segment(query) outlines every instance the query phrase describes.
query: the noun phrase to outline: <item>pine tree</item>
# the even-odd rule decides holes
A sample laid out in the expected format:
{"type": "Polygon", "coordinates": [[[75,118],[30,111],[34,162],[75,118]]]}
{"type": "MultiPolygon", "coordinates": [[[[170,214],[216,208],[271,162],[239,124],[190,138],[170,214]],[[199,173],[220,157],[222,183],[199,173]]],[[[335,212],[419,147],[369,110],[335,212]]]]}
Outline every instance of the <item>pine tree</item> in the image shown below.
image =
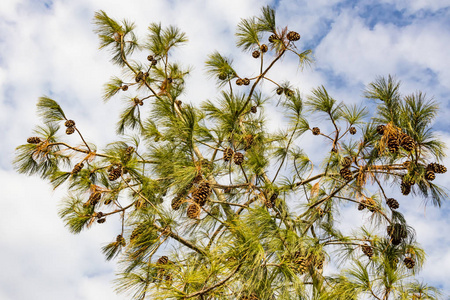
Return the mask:
{"type": "Polygon", "coordinates": [[[37,105],[44,124],[18,149],[14,164],[18,172],[47,178],[54,189],[62,185],[70,191],[61,208],[60,215],[71,232],[78,233],[96,223],[100,226],[113,215],[120,215],[121,229],[102,250],[108,260],[118,258],[121,268],[116,282],[118,291],[131,293],[133,299],[360,299],[364,297],[383,299],[439,298],[439,291],[415,280],[415,276],[423,265],[425,253],[416,242],[414,229],[408,225],[399,206],[405,199],[393,200],[392,193],[407,192],[428,199],[438,207],[447,194],[431,180],[447,169],[438,163],[444,156],[444,146],[434,134],[430,126],[438,111],[438,105],[420,92],[405,96],[400,93],[400,83],[391,76],[378,78],[367,86],[363,95],[377,104],[377,111],[370,116],[365,108],[336,101],[322,85],[305,97],[284,78],[278,80],[269,76],[272,67],[288,55],[297,56],[300,69],[312,62],[311,50],[301,50],[300,33],[276,26],[274,9],[264,7],[259,16],[241,20],[237,28],[237,47],[261,62],[257,75],[250,77],[255,71],[233,67],[233,60],[215,51],[206,60],[207,72],[217,81],[218,95],[196,107],[182,98],[189,69],[174,61],[172,50],[187,43],[187,36],[177,27],[151,23],[146,42],[140,42],[133,32],[135,25],[128,21],[117,22],[102,11],[97,13],[94,20],[101,47],[112,51],[112,62],[124,70],[122,78],[114,77],[105,85],[105,100],[121,95],[127,105],[117,123],[118,139],[100,151],[83,137],[84,128],[78,128],[56,101],[47,97],[40,98],[37,105]],[[370,215],[374,225],[361,227],[352,235],[344,235],[335,221],[335,215],[343,205],[354,205],[355,213],[370,215]],[[270,102],[279,104],[289,123],[278,132],[267,131],[264,107],[270,102]],[[310,135],[323,153],[323,161],[312,161],[301,147],[300,137],[310,135]],[[64,135],[57,136],[62,124],[79,137],[82,146],[73,146],[64,141],[64,135]],[[342,261],[339,274],[324,277],[323,270],[332,259],[342,261]],[[147,57],[146,62],[131,60],[136,51],[143,51],[147,57]],[[317,116],[322,117],[321,123],[329,122],[333,129],[327,132],[326,126],[317,127],[317,116]],[[262,82],[273,86],[271,94],[262,93],[262,82]]]}

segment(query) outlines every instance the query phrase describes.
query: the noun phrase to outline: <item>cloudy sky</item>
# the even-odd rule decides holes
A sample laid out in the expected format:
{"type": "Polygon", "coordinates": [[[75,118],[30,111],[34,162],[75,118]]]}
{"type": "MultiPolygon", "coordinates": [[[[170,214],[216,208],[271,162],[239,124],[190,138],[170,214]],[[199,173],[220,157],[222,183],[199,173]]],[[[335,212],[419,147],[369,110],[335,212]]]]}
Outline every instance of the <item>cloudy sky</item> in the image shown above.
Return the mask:
{"type": "MultiPolygon", "coordinates": [[[[203,64],[207,55],[216,49],[233,58],[239,72],[254,72],[248,57],[235,49],[234,31],[240,19],[258,14],[261,6],[269,4],[277,9],[277,22],[299,32],[303,36],[298,45],[302,49],[313,49],[316,63],[302,72],[296,68],[296,57],[288,57],[272,73],[274,78],[288,79],[307,95],[311,89],[323,84],[336,99],[351,103],[363,103],[362,93],[364,86],[380,75],[394,74],[402,83],[402,93],[407,94],[420,90],[440,103],[441,113],[433,126],[445,142],[450,143],[450,0],[343,0],[287,1],[219,0],[136,0],[128,1],[106,0],[3,0],[0,6],[0,175],[2,195],[0,201],[0,299],[9,300],[36,299],[59,299],[76,300],[125,299],[114,293],[111,281],[114,277],[115,262],[105,262],[99,248],[118,234],[113,221],[77,235],[70,235],[57,215],[58,203],[65,191],[54,191],[39,178],[16,174],[11,164],[16,146],[24,143],[39,122],[35,108],[38,97],[47,95],[60,102],[69,118],[75,119],[88,140],[102,146],[115,139],[114,125],[120,106],[119,98],[104,104],[101,99],[102,86],[111,75],[120,75],[119,70],[110,64],[107,52],[98,50],[98,42],[93,30],[92,20],[95,12],[102,9],[113,18],[135,20],[138,36],[143,37],[149,22],[160,22],[164,25],[177,25],[187,33],[190,42],[176,53],[182,62],[194,66],[183,101],[195,103],[207,99],[213,99],[216,93],[214,83],[205,76],[203,64]]],[[[410,224],[416,228],[418,240],[428,253],[428,259],[420,278],[443,289],[446,294],[450,295],[450,236],[446,233],[450,228],[450,201],[440,209],[425,205],[421,199],[398,196],[401,206],[410,224]]],[[[450,186],[449,176],[441,175],[435,180],[439,185],[450,186]]],[[[343,211],[343,226],[351,227],[351,212],[343,211]]],[[[444,163],[450,166],[448,158],[444,163]]]]}

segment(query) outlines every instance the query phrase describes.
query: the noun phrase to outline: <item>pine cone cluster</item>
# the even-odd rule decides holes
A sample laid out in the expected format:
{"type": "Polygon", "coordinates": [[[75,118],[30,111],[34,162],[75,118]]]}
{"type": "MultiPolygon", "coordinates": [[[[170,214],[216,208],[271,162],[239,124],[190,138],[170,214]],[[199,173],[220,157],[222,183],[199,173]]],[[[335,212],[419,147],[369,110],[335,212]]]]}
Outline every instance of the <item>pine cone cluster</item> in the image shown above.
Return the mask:
{"type": "Polygon", "coordinates": [[[42,141],[41,140],[39,137],[30,137],[27,139],[27,143],[34,144],[38,144],[42,141]]]}
{"type": "Polygon", "coordinates": [[[353,177],[352,173],[349,168],[342,168],[340,171],[340,175],[345,179],[343,180],[347,180],[347,181],[352,179],[353,177]]]}
{"type": "Polygon", "coordinates": [[[225,162],[227,162],[231,160],[234,153],[234,151],[229,147],[227,148],[223,151],[223,158],[225,162]]]}
{"type": "Polygon", "coordinates": [[[287,35],[287,39],[290,41],[298,41],[300,38],[300,34],[294,31],[290,31],[287,35]]]}
{"type": "Polygon", "coordinates": [[[198,219],[198,218],[200,214],[201,210],[200,206],[196,203],[193,203],[189,205],[187,211],[187,216],[192,219],[198,219]]]}
{"type": "Polygon", "coordinates": [[[415,261],[411,256],[410,258],[409,256],[404,258],[404,262],[405,266],[409,269],[412,269],[415,265],[415,261]]]}
{"type": "Polygon", "coordinates": [[[118,179],[122,174],[122,168],[121,166],[117,166],[115,167],[111,167],[111,169],[109,171],[108,178],[110,181],[114,181],[118,179]]]}
{"type": "Polygon", "coordinates": [[[365,255],[366,255],[370,260],[373,255],[373,250],[371,246],[366,244],[364,245],[362,245],[362,250],[365,255]]]}
{"type": "Polygon", "coordinates": [[[356,134],[357,131],[355,127],[354,128],[353,126],[349,128],[349,133],[352,135],[356,134]]]}
{"type": "Polygon", "coordinates": [[[199,205],[202,207],[206,202],[207,198],[209,197],[211,193],[211,189],[210,185],[208,181],[203,181],[199,184],[198,188],[193,191],[192,196],[193,200],[199,205]]]}
{"type": "Polygon", "coordinates": [[[320,133],[320,129],[318,127],[314,127],[313,129],[312,127],[312,131],[313,135],[319,135],[320,133]]]}
{"type": "Polygon", "coordinates": [[[447,172],[447,168],[445,166],[435,163],[431,163],[427,165],[426,169],[431,170],[435,173],[445,173],[447,172]]]}
{"type": "Polygon", "coordinates": [[[237,151],[234,155],[234,163],[237,165],[241,165],[243,163],[244,159],[244,155],[242,153],[238,152],[237,151]]]}
{"type": "Polygon", "coordinates": [[[268,46],[266,44],[262,44],[260,47],[260,49],[262,53],[266,53],[268,50],[268,46]]]}
{"type": "Polygon", "coordinates": [[[395,209],[399,208],[399,204],[397,200],[393,198],[388,198],[386,201],[386,203],[389,207],[391,209],[395,209]]]}
{"type": "Polygon", "coordinates": [[[256,51],[253,51],[252,56],[254,58],[259,58],[260,56],[260,52],[258,50],[254,50],[256,51]]]}
{"type": "Polygon", "coordinates": [[[74,175],[80,172],[84,166],[83,162],[79,162],[81,163],[77,163],[74,167],[71,172],[72,175],[74,175]]]}
{"type": "Polygon", "coordinates": [[[391,240],[393,245],[399,245],[403,239],[407,237],[407,233],[406,226],[399,223],[394,223],[396,224],[387,226],[387,232],[391,240]]]}

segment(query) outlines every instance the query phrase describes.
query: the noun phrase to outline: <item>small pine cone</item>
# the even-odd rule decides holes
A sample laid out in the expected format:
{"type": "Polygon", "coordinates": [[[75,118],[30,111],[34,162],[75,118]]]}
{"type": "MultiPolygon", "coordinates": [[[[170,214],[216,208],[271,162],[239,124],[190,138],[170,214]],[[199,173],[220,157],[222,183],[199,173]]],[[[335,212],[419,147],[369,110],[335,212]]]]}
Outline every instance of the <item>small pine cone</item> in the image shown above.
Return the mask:
{"type": "Polygon", "coordinates": [[[340,170],[340,174],[346,181],[347,179],[347,181],[352,179],[353,177],[352,172],[347,168],[343,168],[340,170]]]}
{"type": "Polygon", "coordinates": [[[128,85],[125,85],[121,86],[122,91],[127,91],[128,89],[128,85]]]}
{"type": "Polygon", "coordinates": [[[198,219],[198,218],[200,214],[201,210],[199,205],[195,203],[191,203],[193,204],[190,204],[187,210],[187,216],[192,219],[198,219]]]}
{"type": "Polygon", "coordinates": [[[27,143],[34,144],[38,144],[42,141],[41,140],[39,137],[30,137],[27,139],[27,143]]]}
{"type": "Polygon", "coordinates": [[[164,265],[168,264],[169,260],[167,256],[162,256],[157,260],[156,264],[159,265],[164,265]]]}
{"type": "Polygon", "coordinates": [[[407,184],[405,185],[409,185],[411,186],[415,184],[415,181],[413,177],[409,174],[406,174],[401,177],[402,179],[402,183],[407,184]]]}
{"type": "Polygon", "coordinates": [[[257,106],[252,106],[250,110],[251,113],[255,114],[257,111],[257,106]]]}
{"type": "Polygon", "coordinates": [[[250,79],[246,78],[243,79],[243,84],[247,86],[248,85],[250,84],[250,79]]]}
{"type": "Polygon", "coordinates": [[[264,53],[268,51],[268,46],[266,44],[262,44],[260,47],[261,52],[264,53]]]}
{"type": "Polygon", "coordinates": [[[411,257],[405,257],[404,262],[405,266],[409,269],[411,269],[415,266],[415,262],[413,258],[411,257]]]}
{"type": "Polygon", "coordinates": [[[241,165],[243,163],[244,159],[244,155],[242,153],[238,152],[236,152],[234,156],[234,163],[237,165],[241,165]]]}
{"type": "Polygon", "coordinates": [[[234,151],[230,148],[229,147],[227,148],[223,151],[223,158],[225,162],[226,162],[230,161],[234,153],[234,151]]]}
{"type": "Polygon", "coordinates": [[[96,213],[96,215],[97,218],[102,218],[104,214],[102,213],[104,212],[100,212],[96,213]]]}
{"type": "Polygon", "coordinates": [[[405,183],[401,183],[401,193],[404,195],[408,195],[411,191],[411,186],[405,183]]]}
{"type": "Polygon", "coordinates": [[[109,173],[108,178],[110,181],[114,181],[118,179],[122,174],[122,168],[120,167],[116,167],[118,168],[112,168],[110,172],[109,173]]]}
{"type": "Polygon", "coordinates": [[[259,58],[260,56],[260,52],[258,50],[254,50],[256,51],[253,51],[252,56],[254,58],[259,58]]]}
{"type": "Polygon", "coordinates": [[[391,241],[393,245],[397,245],[396,246],[400,244],[402,240],[400,239],[402,238],[392,238],[392,241],[391,241]]]}
{"type": "Polygon", "coordinates": [[[443,165],[437,164],[437,165],[434,170],[436,174],[437,173],[445,173],[447,172],[447,168],[443,165]]]}
{"type": "Polygon", "coordinates": [[[298,41],[300,38],[300,34],[294,31],[290,31],[287,35],[287,39],[290,41],[298,41]]]}
{"type": "Polygon", "coordinates": [[[178,195],[172,199],[171,206],[173,210],[178,210],[181,206],[184,201],[181,196],[178,195]]]}
{"type": "Polygon", "coordinates": [[[279,195],[278,192],[274,192],[271,196],[269,201],[273,204],[275,204],[275,202],[279,195]]]}
{"type": "Polygon", "coordinates": [[[295,93],[291,90],[287,88],[286,89],[285,87],[284,92],[287,97],[292,97],[294,94],[295,93]]]}
{"type": "Polygon", "coordinates": [[[435,175],[434,171],[430,170],[426,170],[425,173],[425,179],[429,181],[433,181],[435,179],[435,175]]]}
{"type": "Polygon", "coordinates": [[[244,142],[245,146],[244,144],[244,150],[248,150],[252,145],[254,141],[254,136],[252,134],[248,134],[243,137],[244,142]]]}
{"type": "Polygon", "coordinates": [[[404,163],[403,161],[403,165],[402,163],[403,167],[404,167],[408,169],[409,169],[409,168],[411,165],[411,161],[405,161],[404,163]]]}
{"type": "Polygon", "coordinates": [[[349,156],[345,156],[347,157],[344,157],[341,163],[341,166],[345,168],[346,168],[350,167],[353,161],[353,159],[349,156]]]}
{"type": "Polygon", "coordinates": [[[155,59],[154,59],[151,61],[151,65],[154,66],[157,64],[157,60],[155,59]]]}
{"type": "Polygon", "coordinates": [[[127,147],[127,148],[125,152],[126,155],[130,155],[134,152],[135,148],[131,146],[127,147]]]}
{"type": "Polygon", "coordinates": [[[135,239],[145,231],[145,225],[143,224],[139,224],[132,232],[130,238],[130,242],[131,242],[135,239]]]}
{"type": "Polygon", "coordinates": [[[136,74],[135,79],[136,83],[137,83],[143,80],[144,79],[144,75],[142,71],[139,71],[137,75],[136,74]]]}
{"type": "Polygon", "coordinates": [[[398,152],[399,148],[399,142],[397,138],[395,137],[389,137],[387,143],[388,150],[392,153],[398,152]]]}
{"type": "Polygon", "coordinates": [[[268,40],[271,44],[272,43],[276,40],[280,40],[279,39],[276,34],[271,34],[273,35],[269,36],[268,40]]]}
{"type": "Polygon", "coordinates": [[[218,75],[218,79],[221,80],[226,80],[227,79],[227,75],[222,73],[218,75]]]}
{"type": "Polygon", "coordinates": [[[318,127],[314,127],[313,129],[312,127],[312,131],[313,135],[319,135],[320,133],[320,129],[318,127]]]}
{"type": "Polygon", "coordinates": [[[97,222],[97,223],[101,224],[105,222],[106,220],[106,218],[100,218],[102,219],[98,219],[97,222]]]}
{"type": "Polygon", "coordinates": [[[276,91],[277,95],[281,95],[283,93],[284,89],[280,87],[276,89],[276,91]]]}
{"type": "Polygon", "coordinates": [[[352,135],[356,134],[357,131],[355,127],[354,128],[353,126],[349,128],[349,133],[352,135]]]}
{"type": "Polygon", "coordinates": [[[405,135],[402,136],[400,144],[402,148],[403,148],[407,151],[410,152],[415,149],[415,144],[414,139],[413,139],[409,136],[405,134],[405,135]]]}
{"type": "Polygon", "coordinates": [[[81,162],[77,164],[76,164],[73,169],[72,168],[71,174],[75,174],[79,173],[84,166],[85,165],[81,162]]]}
{"type": "MultiPolygon", "coordinates": [[[[102,193],[97,191],[92,193],[91,194],[89,198],[89,203],[92,205],[96,205],[100,200],[102,196],[102,193]]],[[[100,215],[99,219],[101,217],[100,215]]]]}
{"type": "Polygon", "coordinates": [[[386,201],[386,203],[389,207],[391,209],[395,209],[399,208],[399,204],[397,200],[393,198],[388,198],[386,201]]]}
{"type": "Polygon", "coordinates": [[[124,237],[122,235],[118,235],[116,238],[116,243],[121,246],[123,247],[126,246],[126,242],[124,237]]]}
{"type": "Polygon", "coordinates": [[[431,163],[426,166],[426,170],[431,170],[435,172],[436,172],[436,167],[437,163],[431,163]]]}
{"type": "Polygon", "coordinates": [[[72,120],[66,120],[64,125],[66,126],[64,127],[71,127],[75,126],[75,122],[72,120]]]}
{"type": "Polygon", "coordinates": [[[373,255],[373,250],[371,246],[366,244],[367,245],[363,245],[362,248],[363,253],[371,259],[371,258],[373,255]]]}
{"type": "Polygon", "coordinates": [[[75,132],[75,128],[73,125],[72,127],[68,127],[66,130],[66,134],[69,135],[73,134],[75,132]]]}
{"type": "Polygon", "coordinates": [[[376,129],[376,130],[379,135],[383,135],[384,134],[385,126],[386,125],[378,125],[376,129]]]}
{"type": "Polygon", "coordinates": [[[244,84],[244,80],[240,78],[239,77],[236,81],[236,85],[240,86],[244,84]]]}
{"type": "Polygon", "coordinates": [[[138,105],[142,106],[143,105],[143,101],[136,97],[132,99],[136,105],[138,105]]]}
{"type": "Polygon", "coordinates": [[[148,61],[153,61],[154,59],[153,55],[148,55],[147,58],[148,61]]]}
{"type": "Polygon", "coordinates": [[[274,207],[274,202],[270,202],[272,201],[266,199],[264,202],[265,206],[270,209],[274,207]]]}
{"type": "Polygon", "coordinates": [[[366,200],[362,200],[359,204],[358,206],[358,210],[361,211],[365,209],[366,208],[365,201],[366,200]]]}

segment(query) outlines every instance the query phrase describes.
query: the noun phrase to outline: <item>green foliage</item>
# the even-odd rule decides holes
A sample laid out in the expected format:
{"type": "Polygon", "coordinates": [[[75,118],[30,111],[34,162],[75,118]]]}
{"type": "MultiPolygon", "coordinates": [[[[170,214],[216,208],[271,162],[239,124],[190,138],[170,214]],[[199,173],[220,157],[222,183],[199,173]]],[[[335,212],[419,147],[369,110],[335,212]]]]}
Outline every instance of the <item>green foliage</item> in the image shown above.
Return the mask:
{"type": "Polygon", "coordinates": [[[130,294],[133,299],[358,299],[365,297],[383,299],[409,299],[416,294],[439,300],[439,290],[414,280],[424,263],[425,253],[416,242],[416,234],[403,215],[403,202],[399,208],[389,207],[387,200],[402,191],[420,197],[439,207],[447,197],[446,190],[431,181],[445,170],[439,164],[429,165],[432,159],[441,161],[445,154],[445,146],[435,135],[431,126],[438,111],[437,103],[420,92],[405,96],[400,93],[400,83],[393,77],[380,77],[366,87],[364,96],[377,102],[377,110],[371,114],[361,105],[348,105],[335,99],[323,85],[315,89],[306,97],[286,79],[268,78],[272,67],[287,55],[297,55],[300,68],[312,62],[312,50],[299,51],[287,28],[276,28],[274,9],[264,6],[260,16],[241,20],[237,29],[237,46],[245,51],[260,50],[261,63],[257,70],[245,70],[239,77],[232,65],[233,59],[215,51],[206,60],[206,73],[217,81],[219,90],[216,96],[196,106],[185,99],[185,85],[190,69],[172,61],[173,49],[188,42],[186,35],[177,27],[150,23],[146,44],[142,48],[134,34],[134,24],[127,21],[117,22],[102,11],[96,14],[94,20],[101,48],[110,48],[113,62],[121,68],[121,76],[111,78],[104,88],[104,99],[122,98],[124,107],[117,124],[118,139],[99,150],[77,130],[78,143],[72,145],[56,135],[59,125],[66,117],[56,101],[43,96],[37,104],[45,125],[17,149],[14,165],[18,172],[48,179],[54,188],[65,187],[72,195],[62,200],[59,214],[71,232],[77,233],[114,215],[118,216],[117,238],[101,248],[107,260],[118,258],[120,268],[116,283],[117,291],[130,294]],[[349,234],[340,229],[339,212],[344,207],[367,217],[364,226],[349,234]],[[261,49],[263,37],[269,34],[277,35],[265,52],[261,49]],[[317,152],[312,155],[305,151],[305,144],[311,137],[317,152]],[[255,74],[247,83],[236,81],[249,87],[234,87],[233,79],[247,79],[248,74],[255,74]],[[138,50],[145,50],[146,62],[131,59],[138,50]],[[275,113],[280,113],[278,129],[268,122],[275,113]],[[330,274],[327,265],[334,261],[338,267],[337,274],[330,274]]]}

